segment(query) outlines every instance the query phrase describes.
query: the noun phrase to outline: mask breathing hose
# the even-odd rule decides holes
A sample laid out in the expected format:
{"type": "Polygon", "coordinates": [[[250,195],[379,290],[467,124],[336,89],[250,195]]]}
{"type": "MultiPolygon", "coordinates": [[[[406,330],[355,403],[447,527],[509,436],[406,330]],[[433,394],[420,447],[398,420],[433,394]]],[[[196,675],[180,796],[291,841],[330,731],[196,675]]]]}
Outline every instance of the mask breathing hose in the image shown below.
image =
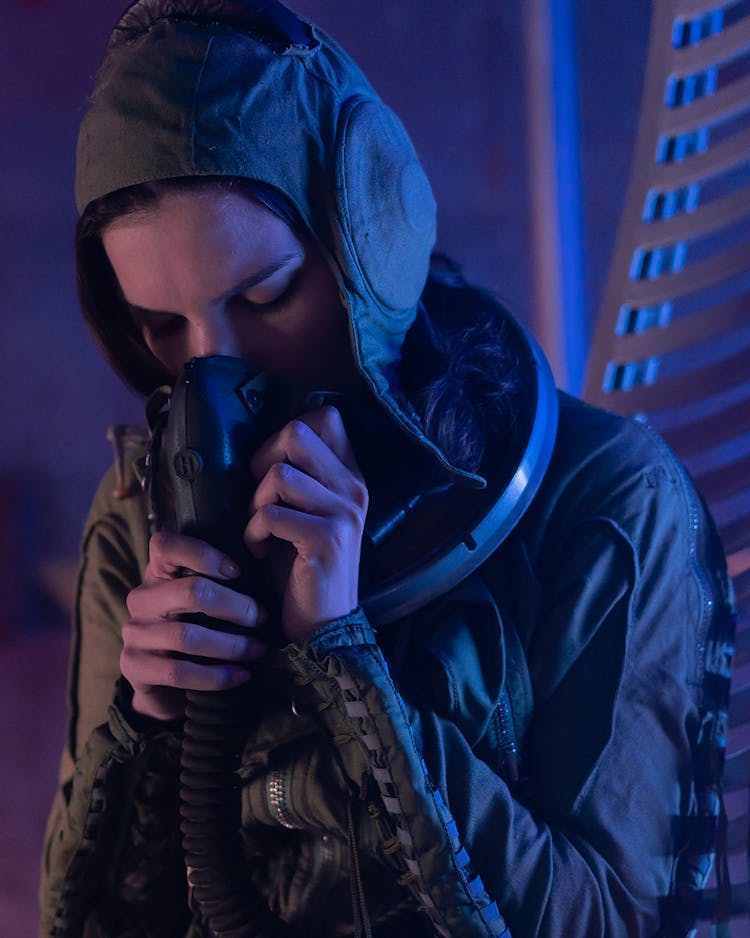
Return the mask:
{"type": "MultiPolygon", "coordinates": [[[[152,489],[162,479],[172,504],[175,531],[202,539],[239,562],[243,573],[232,587],[269,603],[241,537],[249,498],[255,486],[249,467],[250,455],[268,433],[265,377],[250,372],[245,362],[228,357],[218,356],[188,361],[169,398],[168,414],[162,416],[157,445],[151,448],[149,474],[152,489]]],[[[248,882],[240,827],[241,807],[240,765],[243,745],[263,702],[255,700],[253,684],[217,692],[187,691],[180,778],[181,826],[191,905],[207,925],[212,938],[276,938],[289,934],[288,926],[271,915],[266,903],[248,882]]],[[[244,631],[239,627],[195,615],[192,620],[227,631],[244,631]]]]}

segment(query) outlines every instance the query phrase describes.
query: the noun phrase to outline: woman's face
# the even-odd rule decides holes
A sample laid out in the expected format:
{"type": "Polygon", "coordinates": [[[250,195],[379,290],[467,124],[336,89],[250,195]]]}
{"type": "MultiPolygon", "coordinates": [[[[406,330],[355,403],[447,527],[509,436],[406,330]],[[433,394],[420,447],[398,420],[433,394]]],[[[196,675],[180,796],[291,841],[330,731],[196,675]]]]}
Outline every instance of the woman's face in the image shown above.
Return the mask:
{"type": "Polygon", "coordinates": [[[120,218],[103,231],[102,241],[134,321],[151,351],[174,377],[185,362],[193,356],[228,355],[245,359],[255,368],[321,388],[353,391],[361,381],[355,365],[349,335],[348,318],[341,301],[336,280],[317,247],[310,241],[302,240],[285,222],[246,194],[218,189],[166,193],[155,208],[120,218]]]}

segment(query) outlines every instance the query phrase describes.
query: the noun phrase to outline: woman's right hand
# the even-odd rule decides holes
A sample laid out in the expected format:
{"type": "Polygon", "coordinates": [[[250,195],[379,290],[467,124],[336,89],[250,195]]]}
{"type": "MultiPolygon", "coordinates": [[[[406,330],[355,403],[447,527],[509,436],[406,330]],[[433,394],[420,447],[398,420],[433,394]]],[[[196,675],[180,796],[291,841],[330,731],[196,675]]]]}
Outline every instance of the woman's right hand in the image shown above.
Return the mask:
{"type": "Polygon", "coordinates": [[[267,622],[268,615],[252,598],[219,583],[215,579],[231,581],[239,572],[229,557],[200,540],[185,536],[160,532],[151,537],[148,562],[142,584],[128,594],[127,605],[131,618],[122,628],[123,647],[120,660],[121,672],[133,688],[133,709],[139,714],[163,721],[178,719],[184,714],[184,690],[222,690],[243,684],[250,679],[250,666],[268,651],[268,646],[254,635],[256,627],[267,622]],[[184,620],[196,612],[243,627],[241,634],[233,634],[184,620]],[[196,575],[180,576],[186,568],[196,575]]]}

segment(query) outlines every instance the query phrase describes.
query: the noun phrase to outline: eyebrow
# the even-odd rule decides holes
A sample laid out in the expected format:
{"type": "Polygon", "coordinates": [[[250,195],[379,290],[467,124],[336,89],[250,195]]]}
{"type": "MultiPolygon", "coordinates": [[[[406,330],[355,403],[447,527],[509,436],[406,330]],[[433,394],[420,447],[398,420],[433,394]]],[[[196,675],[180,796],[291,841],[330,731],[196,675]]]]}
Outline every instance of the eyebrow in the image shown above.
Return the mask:
{"type": "MultiPolygon", "coordinates": [[[[260,284],[285,267],[290,261],[300,258],[304,258],[304,252],[296,251],[284,255],[278,259],[245,278],[220,296],[214,299],[211,303],[217,303],[260,284]]],[[[145,308],[129,302],[124,298],[129,311],[134,315],[139,317],[158,316],[175,316],[180,314],[174,311],[158,310],[145,308]]]]}

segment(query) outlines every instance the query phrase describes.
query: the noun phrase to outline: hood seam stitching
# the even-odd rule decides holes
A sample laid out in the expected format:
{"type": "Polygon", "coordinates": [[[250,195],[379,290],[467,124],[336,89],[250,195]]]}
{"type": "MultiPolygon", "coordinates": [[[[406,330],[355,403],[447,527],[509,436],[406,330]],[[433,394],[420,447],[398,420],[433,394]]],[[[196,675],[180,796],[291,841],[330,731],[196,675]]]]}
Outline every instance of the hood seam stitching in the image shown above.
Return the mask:
{"type": "Polygon", "coordinates": [[[215,36],[211,36],[207,44],[203,60],[196,81],[191,110],[190,142],[191,152],[191,165],[194,176],[196,169],[196,154],[195,150],[196,140],[196,118],[199,96],[203,77],[214,42],[215,36]]]}

